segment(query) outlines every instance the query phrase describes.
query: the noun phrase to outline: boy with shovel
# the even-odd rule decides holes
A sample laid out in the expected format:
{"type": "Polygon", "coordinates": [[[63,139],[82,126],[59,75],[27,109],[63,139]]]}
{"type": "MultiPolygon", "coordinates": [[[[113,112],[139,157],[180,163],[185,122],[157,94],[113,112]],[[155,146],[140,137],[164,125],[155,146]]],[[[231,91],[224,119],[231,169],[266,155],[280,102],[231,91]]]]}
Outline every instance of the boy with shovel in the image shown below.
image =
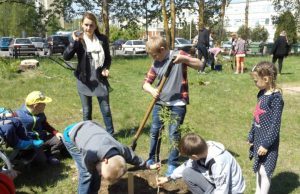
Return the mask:
{"type": "MultiPolygon", "coordinates": [[[[203,65],[199,59],[190,57],[188,54],[182,51],[176,52],[176,59],[175,56],[175,51],[170,51],[166,40],[159,36],[155,36],[150,38],[146,44],[146,49],[148,53],[154,60],[153,64],[148,72],[144,81],[143,88],[146,92],[150,93],[156,100],[152,113],[152,125],[150,131],[150,145],[149,158],[146,163],[147,167],[159,166],[155,164],[160,162],[159,156],[160,144],[159,137],[160,131],[163,127],[164,124],[160,118],[159,113],[163,107],[167,107],[171,114],[171,119],[176,121],[170,124],[169,129],[169,139],[171,145],[175,145],[180,139],[180,132],[178,129],[180,124],[182,124],[186,113],[186,106],[189,102],[187,75],[187,66],[197,70],[203,65]],[[157,77],[158,81],[158,86],[167,70],[168,69],[170,70],[168,77],[162,88],[161,92],[159,92],[158,88],[151,85],[157,77]],[[168,68],[171,64],[173,69],[168,68]]],[[[165,176],[169,176],[177,166],[179,154],[178,149],[174,146],[171,147],[168,159],[168,168],[165,176]]]]}

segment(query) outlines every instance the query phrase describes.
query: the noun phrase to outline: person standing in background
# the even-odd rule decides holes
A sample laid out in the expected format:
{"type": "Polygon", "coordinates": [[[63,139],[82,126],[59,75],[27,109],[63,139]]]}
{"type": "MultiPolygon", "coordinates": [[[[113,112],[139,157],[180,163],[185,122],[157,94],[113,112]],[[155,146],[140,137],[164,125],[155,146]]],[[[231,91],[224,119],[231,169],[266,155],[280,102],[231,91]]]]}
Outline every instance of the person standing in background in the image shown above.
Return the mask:
{"type": "Polygon", "coordinates": [[[286,57],[288,56],[289,48],[287,36],[285,31],[282,31],[280,34],[280,35],[275,42],[271,52],[273,56],[272,59],[272,63],[274,63],[275,64],[278,58],[278,71],[279,75],[281,74],[283,62],[284,57],[286,57]]]}
{"type": "Polygon", "coordinates": [[[236,40],[235,51],[236,65],[236,69],[235,74],[239,74],[239,73],[243,74],[244,72],[244,65],[246,53],[246,42],[242,37],[238,37],[237,42],[236,40]]]}
{"type": "Polygon", "coordinates": [[[199,73],[201,74],[205,74],[205,72],[204,72],[206,64],[208,60],[208,52],[209,44],[210,34],[208,30],[204,27],[203,28],[199,30],[197,46],[198,52],[198,58],[201,60],[203,56],[204,58],[203,66],[200,68],[199,73]]]}

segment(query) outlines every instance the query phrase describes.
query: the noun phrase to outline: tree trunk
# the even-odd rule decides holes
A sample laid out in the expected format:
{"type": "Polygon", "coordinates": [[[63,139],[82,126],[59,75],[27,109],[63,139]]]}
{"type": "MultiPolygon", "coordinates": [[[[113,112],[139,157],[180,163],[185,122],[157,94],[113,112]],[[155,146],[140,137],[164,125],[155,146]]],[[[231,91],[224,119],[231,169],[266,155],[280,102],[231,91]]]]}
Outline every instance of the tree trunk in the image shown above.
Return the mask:
{"type": "Polygon", "coordinates": [[[161,0],[162,12],[163,19],[164,29],[166,37],[166,41],[169,46],[170,44],[170,36],[168,22],[168,17],[165,4],[165,0],[161,0]]]}
{"type": "Polygon", "coordinates": [[[227,1],[228,0],[222,0],[221,8],[220,13],[221,26],[220,37],[223,37],[224,21],[225,13],[225,9],[227,1]]]}
{"type": "Polygon", "coordinates": [[[199,15],[198,24],[198,31],[203,28],[204,28],[204,0],[199,0],[198,3],[199,7],[198,11],[199,15]]]}
{"type": "Polygon", "coordinates": [[[245,27],[246,37],[244,38],[248,39],[248,23],[249,9],[249,0],[246,0],[245,15],[245,27]]]}
{"type": "Polygon", "coordinates": [[[104,33],[108,38],[109,40],[109,15],[108,6],[109,8],[108,4],[108,0],[103,0],[102,3],[102,13],[103,23],[104,29],[104,33]]]}
{"type": "Polygon", "coordinates": [[[170,4],[171,16],[171,42],[170,49],[173,50],[174,50],[175,44],[175,36],[176,20],[176,13],[175,4],[174,0],[170,0],[170,4]]]}

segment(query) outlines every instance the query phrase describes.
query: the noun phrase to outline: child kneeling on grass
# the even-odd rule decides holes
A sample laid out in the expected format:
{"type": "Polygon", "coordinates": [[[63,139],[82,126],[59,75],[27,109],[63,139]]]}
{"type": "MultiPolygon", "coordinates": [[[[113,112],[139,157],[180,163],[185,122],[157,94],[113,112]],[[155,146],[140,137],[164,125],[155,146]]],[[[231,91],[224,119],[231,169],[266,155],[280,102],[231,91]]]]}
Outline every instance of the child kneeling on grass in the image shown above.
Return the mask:
{"type": "Polygon", "coordinates": [[[194,194],[206,194],[213,193],[224,194],[228,193],[235,194],[240,194],[244,192],[245,188],[245,183],[240,166],[235,159],[224,147],[221,143],[210,141],[206,141],[197,134],[191,133],[184,136],[181,140],[179,146],[180,153],[189,157],[189,160],[182,164],[181,166],[177,167],[169,177],[159,177],[157,180],[157,185],[161,187],[165,183],[171,180],[174,180],[182,177],[188,186],[190,191],[194,194]]]}
{"type": "Polygon", "coordinates": [[[25,104],[19,109],[12,113],[14,117],[18,117],[22,123],[22,124],[27,131],[28,135],[31,139],[38,140],[42,140],[45,142],[40,149],[35,150],[37,154],[38,154],[36,158],[38,163],[43,163],[47,161],[50,164],[55,165],[60,163],[56,156],[62,153],[67,153],[65,148],[61,140],[62,138],[62,133],[61,133],[55,129],[47,122],[47,118],[44,112],[47,103],[49,103],[53,100],[49,97],[45,96],[42,92],[38,91],[33,91],[27,95],[25,100],[25,104]]]}

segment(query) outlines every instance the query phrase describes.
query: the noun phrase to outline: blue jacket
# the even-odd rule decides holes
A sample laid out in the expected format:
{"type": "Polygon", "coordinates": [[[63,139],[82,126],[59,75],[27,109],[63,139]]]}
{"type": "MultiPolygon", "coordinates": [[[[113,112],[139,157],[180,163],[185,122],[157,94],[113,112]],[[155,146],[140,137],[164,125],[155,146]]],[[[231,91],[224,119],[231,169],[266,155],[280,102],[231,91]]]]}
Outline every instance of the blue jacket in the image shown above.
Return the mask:
{"type": "Polygon", "coordinates": [[[36,115],[34,115],[27,109],[25,105],[23,105],[20,109],[16,110],[16,113],[23,125],[27,130],[30,137],[39,139],[43,139],[46,137],[47,133],[47,132],[54,135],[58,132],[52,127],[48,124],[46,116],[44,113],[40,113],[36,115]]]}

